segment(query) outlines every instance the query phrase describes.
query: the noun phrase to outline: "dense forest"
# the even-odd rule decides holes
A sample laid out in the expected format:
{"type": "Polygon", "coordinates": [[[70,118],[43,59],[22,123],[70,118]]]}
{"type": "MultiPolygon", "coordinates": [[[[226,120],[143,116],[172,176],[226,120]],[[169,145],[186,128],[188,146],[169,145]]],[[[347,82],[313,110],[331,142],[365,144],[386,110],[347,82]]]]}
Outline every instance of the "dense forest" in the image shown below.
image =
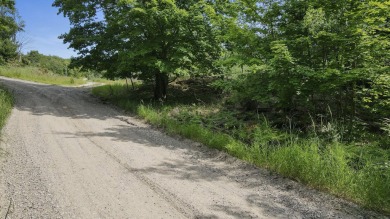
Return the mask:
{"type": "Polygon", "coordinates": [[[182,135],[223,150],[248,161],[273,170],[295,179],[349,198],[373,208],[388,211],[390,176],[389,164],[390,134],[390,0],[357,1],[353,0],[241,0],[226,1],[216,0],[187,1],[177,0],[160,0],[146,1],[136,0],[72,1],[56,0],[52,6],[59,7],[59,13],[70,19],[72,27],[69,32],[60,37],[78,52],[78,57],[72,59],[71,65],[102,72],[109,78],[135,78],[145,82],[134,92],[122,91],[120,87],[111,86],[95,89],[94,93],[138,114],[150,122],[165,128],[169,132],[182,135]],[[150,105],[142,104],[151,99],[156,101],[150,105]]]}
{"type": "Polygon", "coordinates": [[[340,119],[351,127],[345,131],[352,133],[354,123],[360,123],[377,131],[388,126],[388,120],[384,120],[390,113],[390,77],[389,73],[390,57],[390,23],[389,10],[390,2],[386,0],[366,1],[345,0],[341,1],[292,0],[286,1],[265,0],[227,1],[175,1],[171,0],[151,1],[83,1],[73,2],[58,0],[53,4],[73,23],[70,32],[61,36],[73,48],[79,51],[79,57],[72,60],[74,65],[106,72],[107,77],[137,77],[144,80],[154,80],[154,99],[166,99],[169,92],[167,90],[168,82],[177,77],[188,76],[194,77],[218,75],[222,79],[214,83],[221,89],[233,93],[234,99],[247,106],[248,110],[269,111],[290,117],[298,117],[304,119],[311,116],[309,123],[319,115],[340,119]],[[243,71],[231,71],[239,67],[243,71]]]}

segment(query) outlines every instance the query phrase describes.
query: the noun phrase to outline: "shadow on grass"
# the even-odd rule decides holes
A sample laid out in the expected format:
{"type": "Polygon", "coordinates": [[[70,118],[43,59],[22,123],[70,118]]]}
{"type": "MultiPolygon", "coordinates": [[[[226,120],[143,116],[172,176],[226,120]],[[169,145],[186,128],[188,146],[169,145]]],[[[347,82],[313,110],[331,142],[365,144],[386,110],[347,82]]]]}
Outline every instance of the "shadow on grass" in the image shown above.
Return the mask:
{"type": "MultiPolygon", "coordinates": [[[[314,214],[315,210],[311,210],[298,201],[304,199],[312,199],[311,203],[320,203],[325,200],[332,200],[327,195],[308,189],[288,189],[285,184],[297,184],[278,176],[272,175],[267,171],[243,164],[218,151],[197,146],[170,138],[166,138],[164,134],[158,131],[123,122],[123,126],[109,127],[99,132],[52,133],[68,138],[106,138],[114,142],[131,142],[140,144],[144,147],[157,147],[170,150],[182,150],[192,158],[187,160],[170,160],[166,159],[158,164],[148,168],[137,169],[136,171],[145,174],[157,174],[173,178],[180,181],[187,181],[201,183],[206,182],[225,183],[227,178],[229,182],[237,183],[249,193],[243,195],[249,207],[272,217],[283,217],[288,209],[294,209],[299,215],[314,214]],[[221,165],[231,162],[231,167],[226,168],[226,164],[222,169],[221,165]],[[257,191],[262,191],[261,196],[257,191]]],[[[25,111],[36,116],[50,116],[71,119],[96,119],[104,122],[108,120],[117,119],[122,120],[123,114],[120,110],[115,109],[90,96],[89,91],[84,88],[70,88],[27,83],[13,80],[0,79],[1,83],[14,93],[15,99],[15,109],[25,111]]],[[[230,207],[220,204],[209,206],[213,212],[222,212],[234,218],[249,218],[253,215],[240,206],[230,207]]],[[[191,95],[193,91],[182,91],[183,99],[191,95]]],[[[350,206],[354,211],[358,211],[358,207],[350,206]]],[[[326,217],[326,212],[319,217],[326,217]]]]}
{"type": "MultiPolygon", "coordinates": [[[[348,212],[354,212],[354,215],[371,216],[360,208],[340,200],[335,202],[331,196],[314,190],[303,187],[296,182],[292,181],[271,173],[265,170],[255,168],[251,165],[245,164],[219,151],[195,145],[166,137],[160,132],[141,127],[124,125],[106,129],[102,132],[56,133],[67,138],[107,138],[115,142],[124,142],[129,144],[134,143],[140,144],[144,147],[151,147],[162,148],[170,150],[181,150],[191,158],[187,159],[172,159],[166,158],[162,161],[150,167],[144,168],[135,168],[131,170],[147,176],[153,174],[158,176],[172,178],[184,183],[187,182],[202,184],[205,182],[212,182],[218,184],[223,188],[226,182],[233,183],[237,183],[247,193],[238,195],[244,198],[246,202],[246,207],[239,206],[223,205],[223,203],[218,203],[208,207],[214,212],[220,212],[228,215],[233,218],[252,218],[257,216],[252,212],[257,212],[261,215],[278,218],[288,215],[299,218],[323,218],[338,217],[342,218],[349,215],[342,213],[346,208],[348,212]],[[321,208],[327,209],[334,204],[337,209],[344,209],[343,211],[337,212],[327,212],[321,208]],[[329,205],[325,208],[321,203],[333,203],[329,205]],[[226,163],[230,165],[226,168],[226,163]],[[252,211],[247,211],[249,207],[252,211]],[[342,205],[343,208],[337,207],[342,205]]],[[[210,216],[206,218],[217,218],[210,216]]]]}

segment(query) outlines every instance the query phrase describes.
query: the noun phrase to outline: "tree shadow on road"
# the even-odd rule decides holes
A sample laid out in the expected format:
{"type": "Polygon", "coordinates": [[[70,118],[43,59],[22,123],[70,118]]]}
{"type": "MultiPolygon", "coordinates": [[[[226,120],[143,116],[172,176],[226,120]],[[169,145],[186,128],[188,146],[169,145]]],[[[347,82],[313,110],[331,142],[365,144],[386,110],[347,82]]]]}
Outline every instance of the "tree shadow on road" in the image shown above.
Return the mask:
{"type": "MultiPolygon", "coordinates": [[[[158,130],[154,130],[149,127],[130,123],[123,117],[126,117],[122,111],[106,104],[91,96],[86,88],[72,88],[28,83],[17,81],[0,79],[15,95],[15,110],[27,112],[35,116],[47,116],[85,120],[85,124],[89,119],[104,121],[119,119],[118,125],[113,127],[108,124],[105,129],[98,131],[84,131],[88,129],[79,127],[77,132],[57,132],[52,134],[61,136],[65,138],[101,138],[113,143],[103,146],[110,150],[118,141],[122,145],[128,143],[130,148],[132,142],[145,147],[153,147],[171,150],[180,150],[183,155],[183,159],[167,159],[151,167],[137,169],[136,171],[145,175],[154,174],[171,178],[180,181],[189,181],[198,183],[209,182],[219,183],[223,187],[226,180],[246,190],[245,198],[247,205],[256,212],[260,212],[271,217],[284,217],[287,213],[300,217],[342,217],[346,215],[340,211],[334,210],[335,215],[330,215],[326,212],[320,212],[323,207],[338,209],[348,208],[350,212],[357,212],[364,217],[368,215],[357,207],[340,200],[335,201],[333,197],[311,189],[304,187],[298,183],[244,163],[224,153],[190,141],[166,136],[158,130]]],[[[234,218],[250,218],[255,216],[240,206],[233,207],[222,204],[215,204],[209,208],[215,212],[222,212],[234,218]]]]}
{"type": "MultiPolygon", "coordinates": [[[[106,138],[114,142],[128,143],[129,148],[133,143],[140,144],[144,147],[156,147],[171,150],[180,150],[184,155],[184,159],[171,159],[167,158],[153,166],[145,168],[135,168],[134,170],[147,176],[151,174],[157,175],[163,177],[168,177],[183,182],[193,182],[201,184],[204,182],[211,182],[219,184],[223,187],[228,182],[235,184],[244,189],[248,194],[244,194],[247,205],[254,211],[270,217],[280,218],[288,215],[299,218],[320,218],[339,217],[343,218],[349,216],[343,212],[353,212],[353,215],[360,215],[370,217],[368,213],[356,206],[335,198],[329,195],[303,186],[296,182],[277,175],[266,170],[257,168],[236,159],[223,152],[208,148],[199,144],[186,140],[167,137],[158,130],[152,130],[147,127],[140,127],[128,125],[115,126],[117,127],[108,128],[102,132],[56,133],[69,138],[78,138],[82,137],[91,138],[106,138]],[[329,212],[323,209],[340,209],[329,212]]],[[[233,207],[228,205],[216,204],[209,208],[214,212],[221,212],[235,218],[252,218],[256,216],[252,213],[239,206],[233,207]]]]}

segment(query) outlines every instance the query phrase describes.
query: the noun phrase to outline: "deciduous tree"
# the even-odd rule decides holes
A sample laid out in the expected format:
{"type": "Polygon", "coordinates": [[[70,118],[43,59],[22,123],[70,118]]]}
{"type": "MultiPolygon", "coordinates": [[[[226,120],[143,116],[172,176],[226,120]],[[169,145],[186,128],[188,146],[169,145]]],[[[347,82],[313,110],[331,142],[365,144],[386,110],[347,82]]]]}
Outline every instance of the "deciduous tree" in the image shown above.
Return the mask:
{"type": "Polygon", "coordinates": [[[109,0],[72,1],[56,0],[53,5],[59,8],[60,12],[70,19],[72,26],[70,32],[61,36],[70,46],[79,52],[79,56],[72,62],[87,68],[106,71],[108,77],[127,77],[135,73],[139,73],[142,79],[154,79],[155,84],[154,95],[156,99],[166,99],[169,76],[191,75],[196,72],[214,69],[214,61],[220,56],[220,47],[218,39],[218,28],[215,24],[214,20],[216,12],[214,3],[205,0],[197,1],[155,0],[150,1],[136,0],[123,0],[119,1],[109,0]]]}
{"type": "Polygon", "coordinates": [[[24,25],[23,22],[17,22],[20,20],[15,7],[15,2],[12,0],[1,0],[0,3],[0,63],[9,60],[17,55],[17,48],[18,46],[16,40],[16,33],[22,30],[24,25]]]}

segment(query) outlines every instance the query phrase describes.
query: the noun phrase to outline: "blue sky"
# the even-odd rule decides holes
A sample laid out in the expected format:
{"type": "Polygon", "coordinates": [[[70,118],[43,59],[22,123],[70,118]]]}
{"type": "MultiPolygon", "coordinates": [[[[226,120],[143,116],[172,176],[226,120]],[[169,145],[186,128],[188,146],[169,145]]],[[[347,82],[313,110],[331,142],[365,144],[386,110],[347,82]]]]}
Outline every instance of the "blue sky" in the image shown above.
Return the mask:
{"type": "Polygon", "coordinates": [[[21,33],[21,37],[27,39],[28,42],[23,51],[25,53],[31,50],[37,50],[42,54],[59,56],[65,58],[69,58],[77,55],[72,49],[67,49],[68,45],[63,44],[62,40],[57,38],[58,36],[69,31],[70,27],[68,19],[64,18],[62,14],[57,15],[58,8],[51,7],[53,1],[49,0],[16,0],[16,6],[20,14],[26,25],[24,33],[21,33]]]}

